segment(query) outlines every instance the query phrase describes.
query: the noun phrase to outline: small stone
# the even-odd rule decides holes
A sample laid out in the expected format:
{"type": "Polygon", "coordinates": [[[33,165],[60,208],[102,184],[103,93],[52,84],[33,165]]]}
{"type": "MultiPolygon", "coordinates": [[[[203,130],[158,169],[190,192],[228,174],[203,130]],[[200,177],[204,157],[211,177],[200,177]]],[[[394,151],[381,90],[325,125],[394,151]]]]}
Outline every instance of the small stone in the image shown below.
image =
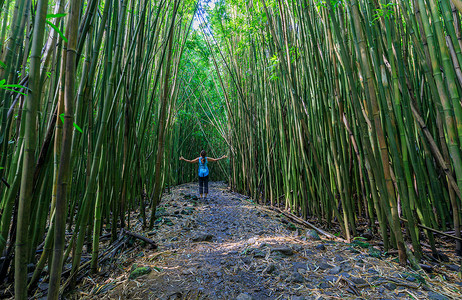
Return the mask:
{"type": "Polygon", "coordinates": [[[284,246],[282,247],[274,248],[273,247],[272,252],[278,252],[284,255],[289,256],[293,255],[293,251],[290,247],[284,246]]]}
{"type": "Polygon", "coordinates": [[[306,236],[309,240],[321,240],[321,239],[318,234],[316,230],[315,230],[312,229],[307,231],[306,236]]]}
{"type": "Polygon", "coordinates": [[[384,284],[384,286],[387,290],[392,291],[396,289],[398,287],[393,283],[388,283],[384,284]]]}
{"type": "Polygon", "coordinates": [[[199,233],[194,237],[192,239],[193,242],[195,242],[210,241],[215,237],[211,234],[207,233],[199,233]]]}
{"type": "Polygon", "coordinates": [[[317,250],[325,250],[326,249],[324,245],[322,244],[318,245],[316,247],[317,250]]]}
{"type": "Polygon", "coordinates": [[[289,222],[286,226],[287,229],[291,231],[295,231],[297,228],[293,223],[289,222]]]}
{"type": "Polygon", "coordinates": [[[353,270],[353,268],[347,264],[342,264],[342,270],[345,272],[349,272],[353,270]]]}
{"type": "Polygon", "coordinates": [[[292,275],[292,277],[290,279],[291,282],[299,283],[303,283],[305,280],[303,276],[299,273],[298,272],[294,272],[292,275]]]}
{"type": "Polygon", "coordinates": [[[345,261],[345,258],[342,256],[338,254],[336,254],[334,260],[336,262],[341,262],[345,261]]]}
{"type": "Polygon", "coordinates": [[[249,295],[250,294],[245,293],[240,293],[236,298],[236,300],[251,300],[254,298],[249,295]]]}
{"type": "Polygon", "coordinates": [[[321,270],[325,270],[334,268],[335,267],[331,265],[323,262],[319,265],[319,267],[321,270]]]}
{"type": "Polygon", "coordinates": [[[339,274],[341,276],[345,278],[349,278],[352,276],[350,274],[346,272],[343,272],[339,274]]]}
{"type": "Polygon", "coordinates": [[[270,264],[264,271],[265,273],[270,274],[272,274],[275,270],[276,272],[276,265],[274,264],[270,264]]]}
{"type": "Polygon", "coordinates": [[[256,237],[251,237],[253,238],[250,238],[247,242],[249,245],[254,244],[256,243],[257,239],[256,237]]]}
{"type": "MultiPolygon", "coordinates": [[[[321,289],[326,289],[331,287],[331,286],[328,282],[324,281],[322,282],[317,286],[321,289]]],[[[321,299],[323,299],[322,297],[321,299]]]]}
{"type": "Polygon", "coordinates": [[[296,252],[301,252],[303,250],[303,246],[297,244],[293,244],[292,246],[291,244],[292,249],[296,252]]]}
{"type": "Polygon", "coordinates": [[[404,273],[400,275],[401,277],[402,278],[408,280],[406,281],[415,282],[416,280],[416,278],[415,277],[405,273],[404,273]]]}
{"type": "Polygon", "coordinates": [[[129,277],[129,279],[134,279],[143,275],[149,274],[152,270],[150,267],[138,267],[140,268],[135,268],[131,273],[129,277]]]}
{"type": "Polygon", "coordinates": [[[446,265],[446,268],[451,271],[459,272],[460,268],[459,266],[452,264],[448,265],[446,265]]]}
{"type": "Polygon", "coordinates": [[[447,300],[449,299],[445,296],[431,291],[428,294],[428,299],[431,300],[447,300]]]}
{"type": "Polygon", "coordinates": [[[430,273],[433,271],[433,267],[430,265],[420,264],[421,267],[425,272],[430,273]]]}
{"type": "Polygon", "coordinates": [[[266,256],[264,252],[259,250],[256,250],[253,255],[253,257],[258,258],[264,258],[266,256]]]}
{"type": "Polygon", "coordinates": [[[297,262],[293,264],[293,268],[294,272],[299,270],[301,269],[306,271],[307,269],[307,264],[305,263],[299,262],[297,262]]]}
{"type": "Polygon", "coordinates": [[[335,282],[339,279],[338,278],[337,276],[327,276],[323,279],[326,281],[331,282],[335,282]]]}
{"type": "Polygon", "coordinates": [[[329,273],[330,274],[331,274],[335,275],[340,273],[342,269],[341,268],[340,266],[336,266],[330,270],[329,273]]]}
{"type": "Polygon", "coordinates": [[[241,257],[241,259],[244,263],[248,265],[249,264],[251,263],[251,259],[250,259],[247,257],[241,257]]]}
{"type": "Polygon", "coordinates": [[[445,254],[441,252],[438,252],[438,256],[437,258],[444,262],[449,262],[449,257],[445,254]]]}
{"type": "Polygon", "coordinates": [[[356,277],[353,277],[350,279],[353,283],[358,284],[365,284],[367,283],[364,279],[356,277]]]}
{"type": "Polygon", "coordinates": [[[377,273],[379,272],[374,269],[371,268],[367,270],[368,273],[373,274],[379,274],[377,273]]]}

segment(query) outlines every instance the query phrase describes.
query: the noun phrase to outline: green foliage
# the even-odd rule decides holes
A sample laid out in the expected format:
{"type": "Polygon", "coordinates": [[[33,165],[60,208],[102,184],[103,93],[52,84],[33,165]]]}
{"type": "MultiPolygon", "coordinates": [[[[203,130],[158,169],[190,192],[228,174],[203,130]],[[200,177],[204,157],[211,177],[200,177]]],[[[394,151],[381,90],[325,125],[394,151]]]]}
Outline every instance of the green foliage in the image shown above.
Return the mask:
{"type": "Polygon", "coordinates": [[[371,257],[380,258],[382,254],[382,252],[381,251],[376,249],[372,247],[369,247],[369,254],[371,257]]]}
{"type": "Polygon", "coordinates": [[[275,81],[279,80],[278,71],[278,66],[280,62],[279,59],[275,53],[270,59],[270,64],[268,68],[269,68],[270,72],[270,79],[271,81],[275,81]]]}
{"type": "MultiPolygon", "coordinates": [[[[318,8],[328,8],[328,2],[325,0],[314,0],[315,4],[318,8]]],[[[330,0],[330,4],[331,4],[333,9],[335,9],[342,4],[343,4],[343,1],[341,0],[330,0]]]]}
{"type": "MultiPolygon", "coordinates": [[[[227,146],[222,135],[226,128],[227,120],[223,91],[221,90],[213,59],[219,60],[220,55],[215,48],[209,48],[205,39],[202,29],[192,31],[186,42],[183,63],[183,69],[180,75],[181,86],[178,97],[180,105],[175,120],[175,126],[178,133],[178,154],[188,158],[196,158],[202,149],[206,150],[209,157],[217,157],[226,153],[227,146]]],[[[179,164],[182,171],[177,183],[189,182],[195,178],[197,166],[188,164],[179,164]]],[[[209,164],[214,180],[224,180],[227,176],[222,161],[218,164],[209,164]]],[[[213,40],[209,34],[206,39],[213,40]]]]}
{"type": "Polygon", "coordinates": [[[22,92],[15,89],[15,88],[19,89],[23,89],[27,90],[28,88],[24,86],[17,84],[5,84],[6,80],[4,79],[0,81],[0,89],[2,89],[10,91],[21,94],[22,95],[26,96],[26,94],[22,92]]]}
{"type": "MultiPolygon", "coordinates": [[[[73,121],[73,125],[76,130],[82,133],[83,133],[83,130],[74,122],[73,121]]],[[[64,123],[64,118],[65,114],[63,112],[61,115],[60,113],[60,118],[63,123],[64,123]]]]}
{"type": "Polygon", "coordinates": [[[383,6],[380,8],[375,10],[376,13],[372,16],[375,18],[371,21],[374,22],[378,20],[383,17],[384,19],[388,19],[392,17],[394,13],[393,8],[398,4],[390,2],[386,4],[380,4],[383,6]]]}
{"type": "Polygon", "coordinates": [[[55,30],[61,37],[65,42],[68,42],[67,38],[65,36],[61,30],[55,25],[51,22],[50,23],[49,19],[60,18],[66,16],[66,14],[62,13],[64,14],[47,14],[46,19],[46,24],[47,24],[55,30]]]}
{"type": "Polygon", "coordinates": [[[358,240],[354,240],[351,244],[351,245],[356,246],[363,248],[369,248],[370,246],[370,244],[369,243],[358,240]]]}
{"type": "Polygon", "coordinates": [[[152,270],[150,267],[137,267],[139,268],[135,268],[131,273],[129,277],[129,279],[133,279],[132,280],[143,275],[149,274],[152,270]]]}

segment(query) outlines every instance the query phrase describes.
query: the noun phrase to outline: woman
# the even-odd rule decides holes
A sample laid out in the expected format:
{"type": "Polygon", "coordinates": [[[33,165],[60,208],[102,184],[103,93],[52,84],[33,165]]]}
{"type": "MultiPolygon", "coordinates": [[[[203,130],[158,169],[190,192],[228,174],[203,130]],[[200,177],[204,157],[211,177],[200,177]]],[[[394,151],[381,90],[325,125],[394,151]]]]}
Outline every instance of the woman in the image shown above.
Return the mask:
{"type": "Polygon", "coordinates": [[[200,157],[197,158],[192,160],[188,160],[181,156],[179,159],[190,163],[199,163],[199,168],[198,172],[199,178],[199,190],[200,198],[202,199],[204,194],[204,198],[206,198],[208,193],[208,179],[209,171],[207,166],[207,162],[210,161],[210,162],[214,162],[218,161],[227,157],[226,155],[221,156],[223,157],[217,158],[212,158],[206,157],[206,151],[202,150],[200,154],[200,157]]]}

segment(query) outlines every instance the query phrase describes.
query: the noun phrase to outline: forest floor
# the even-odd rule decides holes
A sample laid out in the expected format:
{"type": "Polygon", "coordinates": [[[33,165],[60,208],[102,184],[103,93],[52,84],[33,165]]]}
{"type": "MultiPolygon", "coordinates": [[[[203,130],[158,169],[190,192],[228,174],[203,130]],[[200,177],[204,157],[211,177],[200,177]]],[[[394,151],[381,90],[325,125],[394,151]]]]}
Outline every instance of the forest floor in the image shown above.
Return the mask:
{"type": "MultiPolygon", "coordinates": [[[[246,197],[230,191],[224,183],[210,183],[210,193],[206,200],[197,200],[197,184],[186,184],[173,188],[170,194],[165,194],[157,212],[156,230],[144,234],[158,243],[158,250],[149,250],[136,243],[130,249],[117,256],[115,261],[102,267],[98,275],[84,277],[81,283],[69,297],[75,299],[247,299],[441,299],[462,299],[462,283],[457,278],[454,264],[432,266],[433,275],[415,272],[408,268],[400,267],[396,262],[396,257],[383,255],[378,249],[365,242],[349,244],[320,237],[307,228],[296,225],[279,213],[255,204],[246,197]]],[[[137,224],[130,229],[135,232],[137,224]]],[[[132,224],[140,221],[134,218],[132,224]]]]}

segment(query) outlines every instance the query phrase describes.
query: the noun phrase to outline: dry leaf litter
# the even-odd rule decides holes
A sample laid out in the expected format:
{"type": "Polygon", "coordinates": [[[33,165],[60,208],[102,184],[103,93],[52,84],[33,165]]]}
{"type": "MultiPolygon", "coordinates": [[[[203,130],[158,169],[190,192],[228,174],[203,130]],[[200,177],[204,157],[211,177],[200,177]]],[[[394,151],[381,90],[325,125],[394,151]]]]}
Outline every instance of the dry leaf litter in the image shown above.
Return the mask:
{"type": "Polygon", "coordinates": [[[186,184],[173,188],[169,194],[165,194],[156,214],[157,218],[154,231],[142,233],[140,217],[132,217],[130,230],[145,235],[158,243],[158,249],[151,250],[137,242],[120,253],[109,263],[105,264],[97,275],[86,275],[73,293],[67,298],[74,299],[284,299],[300,300],[307,299],[462,299],[461,283],[457,276],[455,264],[447,263],[450,267],[438,265],[432,266],[432,273],[416,272],[398,265],[394,256],[386,256],[376,247],[364,242],[348,244],[319,237],[313,230],[293,223],[281,214],[255,204],[246,197],[230,191],[224,183],[214,182],[210,184],[210,195],[204,200],[197,199],[197,184],[186,184]]]}

